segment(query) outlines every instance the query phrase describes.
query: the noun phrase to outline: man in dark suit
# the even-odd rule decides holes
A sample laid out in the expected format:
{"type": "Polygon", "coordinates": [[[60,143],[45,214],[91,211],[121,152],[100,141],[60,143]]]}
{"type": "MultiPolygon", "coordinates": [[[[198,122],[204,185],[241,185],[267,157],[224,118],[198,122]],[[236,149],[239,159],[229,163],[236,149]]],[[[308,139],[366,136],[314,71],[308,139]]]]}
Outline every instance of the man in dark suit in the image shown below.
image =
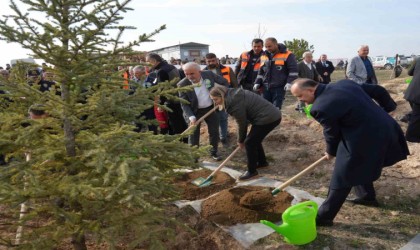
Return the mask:
{"type": "MultiPolygon", "coordinates": [[[[313,62],[313,56],[311,52],[307,51],[303,53],[303,59],[302,61],[298,63],[298,77],[301,78],[306,78],[311,79],[317,82],[321,82],[323,78],[319,75],[313,62]]],[[[303,108],[305,107],[305,103],[300,101],[295,109],[303,113],[304,112],[303,108]]]]}
{"type": "Polygon", "coordinates": [[[406,133],[406,137],[407,141],[414,142],[420,142],[420,56],[413,63],[409,69],[408,74],[413,77],[410,84],[407,89],[405,93],[404,98],[409,102],[412,109],[410,116],[406,133]]]}
{"type": "Polygon", "coordinates": [[[297,79],[292,86],[291,91],[294,96],[308,104],[313,104],[310,113],[322,126],[327,147],[326,152],[327,159],[331,159],[336,155],[336,160],[327,198],[318,210],[317,225],[322,226],[331,226],[336,215],[353,187],[358,198],[350,201],[355,204],[373,206],[378,206],[373,182],[379,178],[383,167],[390,166],[399,161],[406,159],[409,152],[402,130],[396,122],[387,112],[391,112],[396,109],[396,104],[385,89],[379,85],[363,84],[359,85],[350,80],[342,80],[330,85],[321,84],[309,79],[297,79]],[[371,99],[373,98],[380,106],[371,99]]]}
{"type": "Polygon", "coordinates": [[[335,69],[334,64],[333,66],[332,62],[327,60],[327,56],[326,54],[322,54],[319,61],[315,63],[315,64],[317,71],[322,78],[322,81],[319,82],[322,83],[327,84],[331,82],[331,75],[335,69]]]}
{"type": "MultiPolygon", "coordinates": [[[[179,72],[174,66],[169,64],[159,55],[155,53],[149,53],[146,57],[146,61],[152,65],[150,72],[157,74],[153,84],[157,84],[163,82],[169,81],[170,82],[180,78],[179,72]]],[[[183,117],[183,114],[180,103],[176,101],[161,97],[160,102],[172,110],[171,112],[168,112],[169,124],[170,130],[170,134],[180,134],[188,127],[183,117]]]]}
{"type": "MultiPolygon", "coordinates": [[[[186,77],[177,84],[180,87],[184,87],[192,84],[195,88],[190,91],[180,93],[180,97],[189,102],[188,104],[180,103],[185,117],[191,125],[195,125],[195,122],[211,110],[214,106],[213,102],[210,98],[209,92],[214,86],[216,82],[227,87],[228,83],[226,79],[207,70],[200,71],[200,65],[191,61],[182,66],[185,73],[186,77]]],[[[208,127],[209,139],[212,148],[210,153],[214,160],[221,160],[221,158],[218,154],[219,130],[219,116],[215,113],[213,113],[204,119],[208,127]]],[[[193,133],[189,138],[189,144],[195,146],[199,146],[200,128],[200,124],[199,123],[193,133]]]]}

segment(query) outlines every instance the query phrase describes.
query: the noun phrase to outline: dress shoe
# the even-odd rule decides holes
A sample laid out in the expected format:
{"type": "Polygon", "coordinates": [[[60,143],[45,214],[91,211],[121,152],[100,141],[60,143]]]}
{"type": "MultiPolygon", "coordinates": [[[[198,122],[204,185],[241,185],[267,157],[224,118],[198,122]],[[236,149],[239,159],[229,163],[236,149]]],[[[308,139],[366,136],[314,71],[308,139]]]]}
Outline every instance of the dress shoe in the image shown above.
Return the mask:
{"type": "Polygon", "coordinates": [[[258,176],[258,172],[256,171],[252,173],[248,171],[247,171],[239,177],[239,181],[243,181],[248,180],[257,176],[258,176]]]}
{"type": "Polygon", "coordinates": [[[211,157],[216,161],[218,161],[222,160],[222,157],[216,153],[211,153],[211,157]]]}
{"type": "Polygon", "coordinates": [[[316,226],[323,227],[330,227],[334,225],[332,224],[334,224],[332,220],[326,220],[318,219],[317,217],[316,222],[316,226]]]}
{"type": "Polygon", "coordinates": [[[353,199],[347,199],[345,200],[353,204],[357,205],[361,205],[375,207],[379,207],[379,204],[377,200],[376,199],[372,200],[367,200],[360,198],[357,198],[353,199]]]}

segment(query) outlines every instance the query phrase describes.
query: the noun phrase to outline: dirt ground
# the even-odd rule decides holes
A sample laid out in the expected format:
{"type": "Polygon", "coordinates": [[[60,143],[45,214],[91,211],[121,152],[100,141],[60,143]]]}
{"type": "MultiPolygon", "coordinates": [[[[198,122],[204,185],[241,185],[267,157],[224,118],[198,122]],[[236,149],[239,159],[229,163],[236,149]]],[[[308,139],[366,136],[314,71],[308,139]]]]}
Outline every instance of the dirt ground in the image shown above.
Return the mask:
{"type": "MultiPolygon", "coordinates": [[[[325,228],[318,228],[318,237],[314,242],[300,247],[288,245],[284,242],[282,236],[274,233],[260,240],[250,247],[250,249],[321,249],[325,247],[329,249],[398,249],[420,232],[420,189],[419,185],[420,169],[420,144],[408,143],[411,154],[406,160],[384,169],[381,177],[375,184],[377,198],[381,205],[378,209],[361,206],[355,206],[345,203],[337,216],[333,227],[325,228]]],[[[260,175],[283,181],[287,180],[321,157],[326,149],[322,133],[322,128],[317,122],[294,110],[296,99],[288,93],[283,110],[283,119],[279,127],[270,133],[264,142],[264,148],[268,157],[270,167],[259,171],[260,175]]],[[[315,196],[326,198],[330,178],[335,161],[326,161],[318,166],[314,171],[298,180],[292,186],[308,192],[315,196]]],[[[403,92],[407,86],[403,81],[408,77],[404,75],[397,79],[389,80],[390,72],[385,70],[377,72],[381,85],[386,88],[399,106],[393,116],[399,118],[410,110],[408,103],[403,98],[403,92]]],[[[234,149],[236,145],[236,125],[234,121],[229,120],[230,146],[220,147],[221,156],[227,157],[234,149]]],[[[227,166],[240,171],[246,171],[246,157],[244,152],[239,152],[227,166]]],[[[210,249],[241,249],[242,247],[231,242],[232,238],[216,229],[219,238],[222,233],[224,242],[210,249]]],[[[204,145],[208,143],[206,126],[202,126],[201,141],[204,145]]],[[[399,122],[405,132],[407,124],[399,122]]],[[[202,249],[190,245],[189,249],[202,249]]]]}
{"type": "MultiPolygon", "coordinates": [[[[407,160],[402,161],[391,167],[385,168],[380,179],[375,184],[378,199],[381,205],[378,209],[360,206],[353,206],[345,203],[337,216],[333,227],[317,228],[318,236],[316,240],[309,244],[302,246],[295,246],[286,244],[281,235],[274,233],[254,243],[249,249],[264,250],[279,249],[399,249],[420,232],[420,144],[408,143],[411,154],[407,160]]],[[[270,167],[259,170],[260,175],[282,181],[287,180],[324,155],[325,147],[321,127],[317,122],[294,110],[296,99],[288,93],[284,106],[282,123],[263,141],[270,167]]],[[[173,205],[168,205],[166,212],[168,217],[175,218],[178,223],[174,228],[175,232],[175,238],[168,239],[164,244],[166,249],[211,250],[224,249],[228,250],[245,249],[234,238],[217,226],[211,216],[202,216],[189,206],[180,209],[173,205]]],[[[325,161],[308,174],[291,185],[297,188],[306,191],[315,196],[326,198],[334,161],[325,161]]],[[[410,110],[409,106],[403,98],[403,92],[407,86],[404,82],[406,75],[397,79],[389,80],[390,71],[376,71],[381,83],[391,94],[398,106],[394,116],[398,118],[410,110]]],[[[182,198],[198,199],[224,189],[230,188],[233,184],[226,176],[218,175],[214,180],[217,185],[230,182],[216,191],[211,187],[206,194],[202,194],[193,187],[188,189],[192,193],[184,193],[182,198]]],[[[229,145],[225,146],[220,145],[220,152],[223,157],[227,157],[236,147],[236,123],[230,119],[229,124],[229,145]]],[[[244,152],[239,152],[226,166],[239,171],[246,171],[246,157],[244,152]]],[[[7,212],[0,209],[0,231],[3,236],[8,235],[12,237],[17,230],[5,224],[7,212]]],[[[208,176],[209,170],[189,175],[184,179],[178,180],[180,185],[188,185],[192,179],[208,176]]],[[[208,145],[207,126],[202,126],[201,135],[201,141],[204,145],[208,145]]],[[[88,239],[88,249],[107,249],[106,245],[96,245],[93,239],[88,239]]],[[[215,204],[225,205],[230,199],[223,198],[215,204]]],[[[63,246],[58,249],[71,249],[70,243],[63,242],[63,246]]],[[[214,202],[206,212],[210,215],[214,206],[214,202]]],[[[118,249],[127,249],[123,241],[118,249]]],[[[341,71],[333,74],[336,78],[340,78],[341,71]]],[[[404,131],[408,125],[399,122],[404,131]]],[[[213,161],[204,156],[201,160],[213,161]]],[[[149,249],[146,245],[138,249],[149,249]]],[[[231,212],[235,213],[237,207],[231,212]]]]}

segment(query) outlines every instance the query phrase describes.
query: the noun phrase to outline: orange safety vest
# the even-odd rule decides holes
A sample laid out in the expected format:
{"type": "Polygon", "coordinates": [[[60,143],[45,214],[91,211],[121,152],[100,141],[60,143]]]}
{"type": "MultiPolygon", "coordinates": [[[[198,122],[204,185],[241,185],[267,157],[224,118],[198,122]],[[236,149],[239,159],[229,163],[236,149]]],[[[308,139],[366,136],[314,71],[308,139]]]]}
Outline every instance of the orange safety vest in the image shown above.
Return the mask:
{"type": "Polygon", "coordinates": [[[123,84],[123,89],[129,89],[129,72],[126,70],[125,69],[123,74],[124,75],[122,75],[124,79],[123,84]]]}
{"type": "MultiPolygon", "coordinates": [[[[241,70],[245,70],[247,66],[249,59],[249,53],[248,51],[241,53],[241,70]]],[[[257,72],[259,71],[261,64],[262,63],[259,62],[255,63],[254,68],[253,70],[257,72]]]]}
{"type": "Polygon", "coordinates": [[[229,66],[225,66],[225,67],[220,69],[221,72],[223,77],[228,81],[229,85],[231,84],[230,74],[230,70],[231,70],[229,66]]]}
{"type": "MultiPolygon", "coordinates": [[[[271,61],[273,61],[275,65],[280,66],[284,66],[286,61],[288,57],[291,53],[290,51],[286,51],[285,53],[279,53],[275,54],[271,61]]],[[[264,55],[262,56],[261,57],[261,65],[262,65],[267,61],[269,60],[268,56],[264,55]]]]}

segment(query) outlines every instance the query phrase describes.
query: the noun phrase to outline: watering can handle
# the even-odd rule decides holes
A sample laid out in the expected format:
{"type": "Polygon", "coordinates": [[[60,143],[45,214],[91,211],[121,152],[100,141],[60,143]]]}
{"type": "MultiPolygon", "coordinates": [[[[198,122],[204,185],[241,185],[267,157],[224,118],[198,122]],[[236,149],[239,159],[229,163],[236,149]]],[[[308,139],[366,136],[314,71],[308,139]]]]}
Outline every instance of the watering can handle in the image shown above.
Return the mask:
{"type": "Polygon", "coordinates": [[[196,124],[194,125],[189,126],[186,130],[181,133],[181,136],[185,135],[188,131],[195,127],[199,124],[206,118],[219,108],[219,106],[217,105],[209,111],[194,123],[196,124]]]}
{"type": "Polygon", "coordinates": [[[318,209],[318,204],[315,202],[311,200],[307,201],[304,202],[300,203],[299,203],[289,208],[294,208],[292,209],[288,209],[283,213],[282,218],[284,218],[288,217],[293,210],[298,208],[311,206],[313,211],[316,213],[318,209]]]}
{"type": "Polygon", "coordinates": [[[274,195],[278,193],[293,182],[308,172],[314,168],[324,160],[327,159],[327,156],[324,156],[318,160],[300,172],[294,176],[290,179],[285,182],[278,187],[276,188],[272,191],[272,195],[274,195]]]}

